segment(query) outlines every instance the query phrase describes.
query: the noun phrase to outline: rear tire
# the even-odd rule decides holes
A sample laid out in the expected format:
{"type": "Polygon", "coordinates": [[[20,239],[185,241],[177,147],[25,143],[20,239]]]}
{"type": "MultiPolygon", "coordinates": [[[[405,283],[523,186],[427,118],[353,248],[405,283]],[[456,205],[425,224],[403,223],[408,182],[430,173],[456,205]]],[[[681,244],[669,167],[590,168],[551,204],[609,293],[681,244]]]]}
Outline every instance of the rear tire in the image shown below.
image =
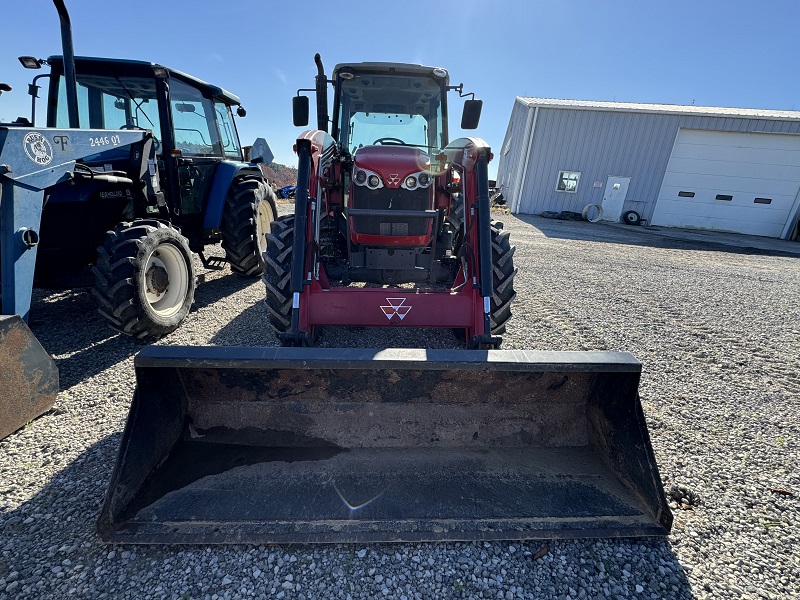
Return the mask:
{"type": "Polygon", "coordinates": [[[236,180],[232,183],[227,196],[221,223],[222,245],[232,271],[242,276],[255,277],[263,274],[264,270],[263,254],[266,250],[266,239],[271,223],[276,217],[276,201],[274,191],[260,177],[253,175],[247,175],[236,180]]]}
{"type": "Polygon", "coordinates": [[[119,224],[113,231],[108,232],[103,246],[98,248],[98,259],[93,271],[95,278],[93,293],[99,305],[98,310],[114,330],[141,339],[157,339],[175,330],[189,313],[193,300],[196,283],[194,264],[188,241],[172,226],[157,220],[144,219],[119,224]]]}
{"type": "Polygon", "coordinates": [[[294,229],[294,215],[283,216],[272,222],[271,231],[266,237],[267,241],[267,249],[264,255],[265,267],[263,277],[266,290],[265,304],[268,312],[269,323],[276,333],[288,332],[291,327],[292,301],[291,282],[291,271],[293,255],[294,229]]]}
{"type": "Polygon", "coordinates": [[[506,324],[512,315],[511,304],[516,296],[513,283],[517,270],[514,266],[513,257],[516,247],[511,245],[509,233],[502,230],[497,222],[492,221],[491,228],[492,260],[493,286],[494,293],[491,302],[491,335],[499,335],[506,332],[506,324]]]}

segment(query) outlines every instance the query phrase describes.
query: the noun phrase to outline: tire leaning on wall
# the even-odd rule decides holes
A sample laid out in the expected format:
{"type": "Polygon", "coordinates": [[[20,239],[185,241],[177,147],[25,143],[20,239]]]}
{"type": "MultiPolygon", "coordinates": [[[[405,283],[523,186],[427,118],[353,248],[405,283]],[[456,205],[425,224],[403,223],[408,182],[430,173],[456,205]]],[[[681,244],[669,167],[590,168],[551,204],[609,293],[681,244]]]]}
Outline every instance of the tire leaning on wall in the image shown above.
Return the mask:
{"type": "Polygon", "coordinates": [[[622,215],[622,219],[624,223],[631,225],[639,225],[641,222],[641,218],[638,212],[631,210],[632,211],[627,211],[622,215]]]}
{"type": "Polygon", "coordinates": [[[587,204],[584,208],[581,214],[584,220],[594,223],[599,221],[603,214],[603,209],[601,205],[593,204],[587,204]],[[589,217],[592,210],[596,210],[596,215],[589,217]]]}

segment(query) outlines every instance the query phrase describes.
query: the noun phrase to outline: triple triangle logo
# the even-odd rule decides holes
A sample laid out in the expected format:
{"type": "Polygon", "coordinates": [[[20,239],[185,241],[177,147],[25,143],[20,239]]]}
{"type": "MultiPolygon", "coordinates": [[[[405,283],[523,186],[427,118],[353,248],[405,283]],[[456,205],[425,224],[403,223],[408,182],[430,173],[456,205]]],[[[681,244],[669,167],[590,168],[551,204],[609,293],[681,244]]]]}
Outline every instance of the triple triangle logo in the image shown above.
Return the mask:
{"type": "Polygon", "coordinates": [[[379,306],[390,321],[396,314],[400,320],[403,320],[413,306],[405,305],[406,298],[386,298],[387,305],[379,306]]]}

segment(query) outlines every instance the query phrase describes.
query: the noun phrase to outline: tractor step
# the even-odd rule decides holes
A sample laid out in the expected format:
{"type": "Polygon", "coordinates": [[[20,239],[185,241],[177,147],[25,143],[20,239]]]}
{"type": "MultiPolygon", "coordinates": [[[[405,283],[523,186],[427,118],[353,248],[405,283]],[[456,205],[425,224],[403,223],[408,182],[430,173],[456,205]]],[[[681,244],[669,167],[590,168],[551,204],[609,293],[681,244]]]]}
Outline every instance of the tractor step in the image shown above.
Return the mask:
{"type": "Polygon", "coordinates": [[[221,270],[225,268],[229,263],[227,259],[223,257],[215,256],[206,257],[203,252],[199,252],[198,254],[204,267],[208,270],[221,270]]]}

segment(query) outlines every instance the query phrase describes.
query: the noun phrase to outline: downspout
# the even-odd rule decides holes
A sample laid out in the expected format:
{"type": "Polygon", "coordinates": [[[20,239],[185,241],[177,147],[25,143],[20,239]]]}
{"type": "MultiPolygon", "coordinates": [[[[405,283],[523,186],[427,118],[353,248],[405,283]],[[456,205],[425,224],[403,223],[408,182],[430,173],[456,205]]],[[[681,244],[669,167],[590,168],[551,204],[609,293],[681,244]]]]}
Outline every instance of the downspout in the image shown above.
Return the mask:
{"type": "Polygon", "coordinates": [[[79,117],[77,93],[77,84],[75,68],[75,63],[70,18],[64,2],[64,0],[53,0],[59,15],[61,30],[63,60],[64,66],[65,90],[66,90],[69,127],[76,129],[80,127],[79,122],[79,117]]]}
{"type": "Polygon", "coordinates": [[[521,197],[525,182],[531,156],[533,137],[540,107],[536,106],[532,114],[529,110],[526,126],[526,133],[523,139],[522,147],[524,152],[524,161],[521,176],[516,187],[512,201],[511,212],[515,214],[519,213],[522,198],[521,197]]]}

